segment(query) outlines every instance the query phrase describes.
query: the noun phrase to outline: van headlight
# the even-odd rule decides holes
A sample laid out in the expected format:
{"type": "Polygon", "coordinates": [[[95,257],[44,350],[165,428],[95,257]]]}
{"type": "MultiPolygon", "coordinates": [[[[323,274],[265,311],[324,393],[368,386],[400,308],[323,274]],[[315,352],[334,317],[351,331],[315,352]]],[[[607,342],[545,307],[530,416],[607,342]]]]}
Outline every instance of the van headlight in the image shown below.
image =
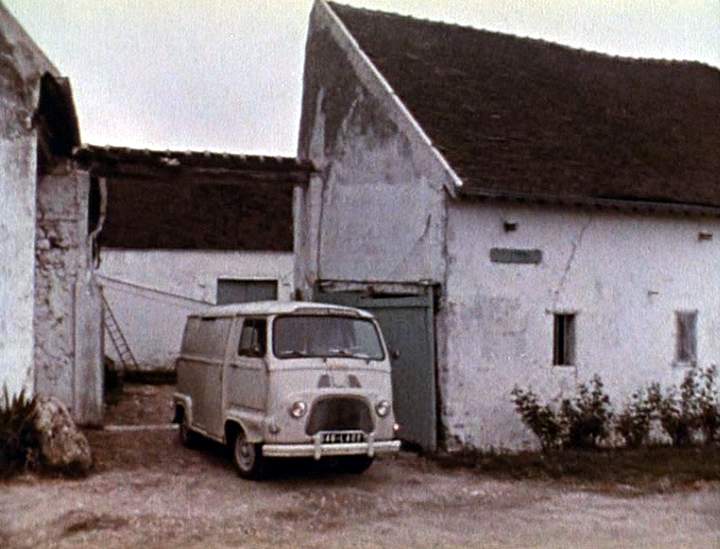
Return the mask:
{"type": "Polygon", "coordinates": [[[302,401],[297,401],[292,404],[289,410],[290,415],[294,418],[298,419],[304,416],[307,411],[307,404],[302,401]]]}
{"type": "Polygon", "coordinates": [[[389,413],[391,409],[390,403],[386,400],[381,400],[376,404],[375,408],[376,412],[379,417],[386,417],[389,413]]]}

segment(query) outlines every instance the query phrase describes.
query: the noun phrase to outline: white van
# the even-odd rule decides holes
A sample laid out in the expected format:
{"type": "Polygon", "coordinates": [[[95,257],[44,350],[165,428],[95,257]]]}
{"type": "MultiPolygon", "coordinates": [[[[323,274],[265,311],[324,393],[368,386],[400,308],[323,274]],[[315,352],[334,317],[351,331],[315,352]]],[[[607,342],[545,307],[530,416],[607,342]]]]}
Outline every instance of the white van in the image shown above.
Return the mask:
{"type": "Polygon", "coordinates": [[[239,474],[247,478],[260,478],[263,474],[267,458],[339,456],[347,470],[359,473],[368,468],[377,454],[398,452],[400,446],[393,412],[390,361],[378,324],[369,313],[351,308],[317,303],[270,301],[212,307],[199,314],[188,317],[177,367],[177,391],[174,395],[175,421],[179,423],[182,444],[190,445],[198,434],[228,445],[239,474]]]}

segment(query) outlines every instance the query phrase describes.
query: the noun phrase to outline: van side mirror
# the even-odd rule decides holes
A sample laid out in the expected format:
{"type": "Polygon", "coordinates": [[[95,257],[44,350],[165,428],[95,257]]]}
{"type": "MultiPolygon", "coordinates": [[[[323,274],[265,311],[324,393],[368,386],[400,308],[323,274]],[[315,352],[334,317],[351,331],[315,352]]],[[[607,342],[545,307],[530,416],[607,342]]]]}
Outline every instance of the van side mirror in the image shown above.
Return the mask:
{"type": "Polygon", "coordinates": [[[392,360],[397,360],[399,359],[401,355],[400,350],[396,349],[392,349],[391,351],[390,349],[390,356],[392,360]]]}

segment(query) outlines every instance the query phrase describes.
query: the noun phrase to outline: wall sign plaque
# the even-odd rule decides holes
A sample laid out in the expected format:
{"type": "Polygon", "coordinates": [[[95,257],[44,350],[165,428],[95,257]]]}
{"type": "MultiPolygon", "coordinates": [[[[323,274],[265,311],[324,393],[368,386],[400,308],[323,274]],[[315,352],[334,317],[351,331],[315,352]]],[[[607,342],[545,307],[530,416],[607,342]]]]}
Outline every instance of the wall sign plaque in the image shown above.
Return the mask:
{"type": "Polygon", "coordinates": [[[495,263],[529,264],[538,264],[542,262],[542,251],[538,249],[524,249],[502,248],[492,248],[490,251],[490,260],[495,263]]]}

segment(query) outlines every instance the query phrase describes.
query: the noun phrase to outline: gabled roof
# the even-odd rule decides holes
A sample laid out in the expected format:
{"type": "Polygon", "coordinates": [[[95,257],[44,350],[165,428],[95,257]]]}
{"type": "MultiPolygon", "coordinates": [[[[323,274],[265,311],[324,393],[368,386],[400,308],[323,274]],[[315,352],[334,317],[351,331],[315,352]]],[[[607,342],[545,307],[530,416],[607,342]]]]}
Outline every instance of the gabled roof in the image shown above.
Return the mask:
{"type": "Polygon", "coordinates": [[[569,197],[685,204],[720,207],[720,70],[700,63],[621,58],[579,50],[547,42],[330,3],[333,10],[464,183],[461,191],[464,195],[559,198],[569,197]]]}
{"type": "Polygon", "coordinates": [[[289,158],[252,156],[205,152],[155,151],[117,147],[101,147],[88,145],[75,151],[75,159],[95,177],[107,178],[107,212],[99,240],[102,247],[151,250],[168,249],[274,251],[290,252],[293,248],[292,208],[293,185],[307,183],[312,172],[312,165],[289,158]]]}

